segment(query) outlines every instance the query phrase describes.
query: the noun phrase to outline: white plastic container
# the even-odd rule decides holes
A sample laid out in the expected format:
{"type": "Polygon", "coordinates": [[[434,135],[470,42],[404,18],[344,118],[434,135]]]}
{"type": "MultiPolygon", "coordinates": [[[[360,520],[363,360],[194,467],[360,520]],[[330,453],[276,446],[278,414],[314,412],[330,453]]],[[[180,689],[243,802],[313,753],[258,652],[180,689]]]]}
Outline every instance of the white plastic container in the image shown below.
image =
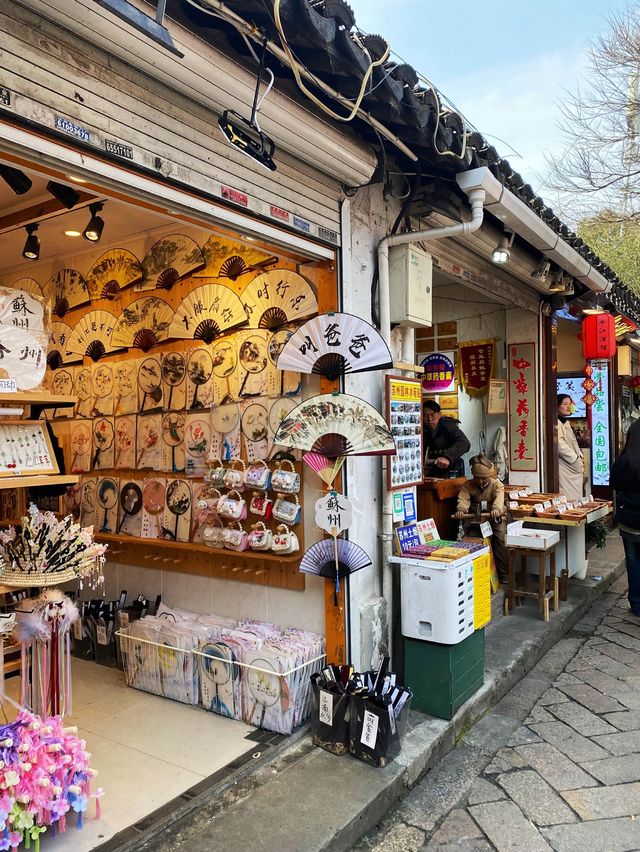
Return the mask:
{"type": "Polygon", "coordinates": [[[511,547],[519,547],[543,550],[547,550],[554,545],[559,543],[560,539],[560,535],[558,531],[540,528],[530,529],[525,529],[521,527],[521,522],[516,522],[507,526],[506,546],[511,547]]]}

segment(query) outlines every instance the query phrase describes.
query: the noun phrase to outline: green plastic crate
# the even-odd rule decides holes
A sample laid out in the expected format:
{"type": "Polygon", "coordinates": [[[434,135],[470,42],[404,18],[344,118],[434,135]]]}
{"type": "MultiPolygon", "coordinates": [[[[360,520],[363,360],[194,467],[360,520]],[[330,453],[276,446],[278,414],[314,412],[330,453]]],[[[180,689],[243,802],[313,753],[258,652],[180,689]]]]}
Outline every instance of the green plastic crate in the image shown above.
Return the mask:
{"type": "Polygon", "coordinates": [[[481,687],[484,681],[484,629],[476,631],[457,645],[444,645],[404,637],[405,671],[404,684],[413,690],[412,708],[443,719],[451,719],[457,710],[481,687]]]}

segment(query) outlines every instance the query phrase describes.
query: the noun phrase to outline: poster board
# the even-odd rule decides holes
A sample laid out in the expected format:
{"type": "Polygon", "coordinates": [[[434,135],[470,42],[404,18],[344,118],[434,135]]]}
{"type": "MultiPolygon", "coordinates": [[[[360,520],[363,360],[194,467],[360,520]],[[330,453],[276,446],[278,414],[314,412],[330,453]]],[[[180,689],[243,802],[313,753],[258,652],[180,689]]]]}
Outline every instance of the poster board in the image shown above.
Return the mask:
{"type": "Polygon", "coordinates": [[[487,407],[487,415],[495,415],[506,414],[507,410],[507,384],[506,380],[500,380],[491,378],[489,384],[487,407]]]}
{"type": "Polygon", "coordinates": [[[396,455],[390,457],[387,463],[387,489],[392,490],[422,484],[424,475],[423,470],[424,451],[423,442],[422,409],[422,387],[420,379],[391,376],[386,375],[386,420],[396,444],[396,455]]]}

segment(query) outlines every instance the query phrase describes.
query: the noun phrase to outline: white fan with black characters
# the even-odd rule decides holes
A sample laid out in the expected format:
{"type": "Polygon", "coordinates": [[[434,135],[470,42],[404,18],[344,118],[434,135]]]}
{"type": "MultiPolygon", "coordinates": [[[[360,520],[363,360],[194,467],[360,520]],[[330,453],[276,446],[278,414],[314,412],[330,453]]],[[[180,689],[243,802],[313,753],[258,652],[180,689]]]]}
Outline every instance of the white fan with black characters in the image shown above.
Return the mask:
{"type": "Polygon", "coordinates": [[[389,348],[375,328],[365,321],[351,314],[335,312],[321,315],[305,322],[286,342],[278,358],[277,365],[279,370],[293,370],[308,374],[318,374],[332,380],[349,373],[388,369],[392,367],[393,361],[389,348]]]}
{"type": "Polygon", "coordinates": [[[169,330],[169,335],[174,338],[179,338],[200,340],[208,344],[225,332],[248,322],[240,297],[228,287],[215,283],[205,283],[192,291],[184,298],[176,311],[169,330]]]}
{"type": "Polygon", "coordinates": [[[313,289],[309,282],[299,274],[290,270],[278,268],[258,275],[250,281],[241,296],[250,327],[275,330],[280,328],[288,323],[302,320],[316,313],[318,309],[317,299],[313,289]]]}
{"type": "Polygon", "coordinates": [[[86,280],[76,269],[67,268],[59,271],[50,278],[44,289],[45,297],[51,300],[53,314],[62,318],[70,309],[89,303],[90,299],[86,280]]]}
{"type": "Polygon", "coordinates": [[[98,299],[103,298],[112,299],[123,289],[142,279],[143,275],[142,265],[136,256],[128,250],[123,248],[116,248],[108,251],[99,257],[89,270],[86,277],[89,294],[92,299],[98,299]]]}
{"type": "Polygon", "coordinates": [[[234,241],[212,234],[202,248],[206,266],[196,273],[196,277],[213,277],[217,279],[226,278],[234,282],[244,276],[256,271],[263,271],[266,267],[277,263],[277,258],[253,246],[234,241]]]}
{"type": "Polygon", "coordinates": [[[169,328],[174,315],[173,309],[165,300],[153,296],[138,298],[123,309],[117,321],[112,337],[112,342],[115,347],[136,347],[146,352],[154,345],[167,339],[169,335],[169,328]]]}
{"type": "Polygon", "coordinates": [[[170,289],[181,279],[203,267],[205,262],[202,250],[192,238],[181,234],[170,234],[159,240],[149,249],[142,262],[144,277],[135,287],[136,290],[161,289],[170,289]]]}
{"type": "Polygon", "coordinates": [[[75,325],[69,339],[67,347],[70,353],[81,356],[88,355],[93,361],[97,361],[105,354],[114,352],[118,348],[112,343],[113,334],[117,321],[116,317],[111,312],[104,310],[93,310],[84,315],[75,325]]]}
{"type": "Polygon", "coordinates": [[[274,444],[287,448],[320,453],[331,459],[351,455],[393,455],[396,451],[394,439],[383,417],[368,403],[358,397],[339,393],[332,393],[315,396],[302,402],[283,419],[274,438],[274,444]]]}
{"type": "Polygon", "coordinates": [[[51,369],[56,369],[64,364],[78,363],[82,361],[82,354],[75,354],[70,352],[68,348],[68,343],[72,333],[72,328],[67,323],[60,321],[52,321],[49,326],[49,342],[47,356],[47,366],[51,369]]]}

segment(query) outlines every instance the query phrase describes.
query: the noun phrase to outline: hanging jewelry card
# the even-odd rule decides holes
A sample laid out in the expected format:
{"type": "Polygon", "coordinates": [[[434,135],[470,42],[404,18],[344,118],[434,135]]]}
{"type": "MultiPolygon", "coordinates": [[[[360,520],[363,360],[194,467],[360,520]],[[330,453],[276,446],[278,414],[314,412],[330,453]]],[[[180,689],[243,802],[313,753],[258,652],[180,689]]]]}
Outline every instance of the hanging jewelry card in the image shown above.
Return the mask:
{"type": "Polygon", "coordinates": [[[93,440],[92,425],[90,421],[76,420],[71,423],[70,430],[70,438],[71,456],[70,473],[90,472],[91,467],[93,440]]]}
{"type": "Polygon", "coordinates": [[[114,412],[114,383],[113,368],[111,364],[103,363],[95,363],[91,369],[92,403],[92,411],[95,416],[112,416],[114,412]]]}
{"type": "Polygon", "coordinates": [[[143,469],[161,470],[162,466],[162,440],[161,436],[162,424],[162,416],[159,412],[155,414],[138,415],[137,422],[137,447],[136,468],[143,469]]]}
{"type": "Polygon", "coordinates": [[[136,469],[136,437],[137,417],[133,413],[132,415],[126,415],[115,418],[116,440],[115,460],[114,467],[117,469],[136,469]]]}
{"type": "Polygon", "coordinates": [[[212,430],[209,412],[191,412],[187,414],[184,433],[184,450],[185,472],[188,477],[198,477],[203,476],[207,468],[207,459],[210,451],[212,430]]]}
{"type": "Polygon", "coordinates": [[[51,443],[48,427],[45,421],[3,421],[0,425],[0,477],[23,475],[24,476],[40,474],[56,474],[60,472],[51,443]]]}

